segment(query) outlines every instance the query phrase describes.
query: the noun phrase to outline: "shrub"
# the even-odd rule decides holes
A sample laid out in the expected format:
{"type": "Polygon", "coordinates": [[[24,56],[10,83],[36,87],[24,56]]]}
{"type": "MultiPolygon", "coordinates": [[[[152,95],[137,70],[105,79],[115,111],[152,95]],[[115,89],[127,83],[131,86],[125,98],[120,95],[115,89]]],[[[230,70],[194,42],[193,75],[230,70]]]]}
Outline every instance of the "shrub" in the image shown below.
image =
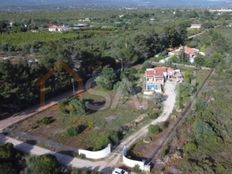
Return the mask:
{"type": "Polygon", "coordinates": [[[148,129],[150,134],[153,135],[160,133],[161,131],[160,127],[157,125],[150,125],[148,129]]]}
{"type": "Polygon", "coordinates": [[[13,145],[11,144],[3,144],[5,145],[1,145],[0,148],[0,162],[7,161],[9,161],[13,159],[15,155],[15,151],[13,145]]]}
{"type": "Polygon", "coordinates": [[[85,169],[72,169],[72,170],[71,174],[103,174],[101,172],[95,171],[89,171],[85,169]]]}
{"type": "Polygon", "coordinates": [[[111,144],[116,145],[118,145],[120,141],[123,137],[122,132],[120,131],[114,131],[110,134],[109,139],[111,143],[111,144]]]}
{"type": "Polygon", "coordinates": [[[184,148],[184,152],[190,154],[198,149],[197,148],[197,147],[195,143],[189,143],[185,145],[184,148]]]}
{"type": "Polygon", "coordinates": [[[86,107],[84,101],[80,100],[81,99],[73,98],[75,99],[70,99],[66,100],[59,104],[60,111],[65,114],[74,115],[79,115],[77,116],[84,115],[86,114],[86,107]]]}
{"type": "Polygon", "coordinates": [[[104,134],[102,133],[99,134],[99,133],[95,135],[92,140],[93,140],[92,144],[93,148],[93,150],[100,150],[106,147],[110,142],[109,138],[104,134]]]}
{"type": "Polygon", "coordinates": [[[51,117],[45,117],[42,119],[37,121],[37,123],[42,123],[40,124],[48,125],[52,123],[53,121],[54,123],[54,119],[51,117]]]}
{"type": "Polygon", "coordinates": [[[0,165],[0,170],[2,174],[17,174],[18,173],[16,169],[15,170],[15,165],[11,162],[1,162],[0,165]]]}
{"type": "Polygon", "coordinates": [[[28,158],[27,159],[27,166],[26,173],[31,174],[57,174],[61,173],[61,165],[60,165],[55,157],[51,155],[43,155],[41,156],[32,156],[28,158]]]}
{"type": "Polygon", "coordinates": [[[160,111],[158,110],[152,110],[152,111],[148,113],[149,118],[153,120],[159,117],[160,113],[160,111]]]}
{"type": "Polygon", "coordinates": [[[15,174],[20,173],[20,171],[24,165],[21,154],[17,152],[14,148],[12,144],[6,143],[8,144],[0,145],[0,173],[3,174],[15,174]]]}
{"type": "Polygon", "coordinates": [[[142,173],[142,172],[139,166],[137,164],[133,169],[134,172],[139,174],[142,173]]]}
{"type": "Polygon", "coordinates": [[[67,129],[66,134],[71,137],[78,136],[80,133],[77,127],[71,127],[67,129]]]}

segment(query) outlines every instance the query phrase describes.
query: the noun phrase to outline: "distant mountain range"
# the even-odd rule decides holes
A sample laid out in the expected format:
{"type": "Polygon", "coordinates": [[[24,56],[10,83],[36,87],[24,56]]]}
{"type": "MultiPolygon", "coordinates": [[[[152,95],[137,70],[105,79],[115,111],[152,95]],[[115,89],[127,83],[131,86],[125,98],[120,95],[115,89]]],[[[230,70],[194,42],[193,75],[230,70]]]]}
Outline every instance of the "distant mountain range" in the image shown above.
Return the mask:
{"type": "Polygon", "coordinates": [[[48,6],[77,7],[129,7],[180,7],[230,7],[232,4],[232,0],[5,0],[1,0],[0,7],[6,7],[6,6],[10,7],[22,6],[20,7],[35,6],[33,7],[40,6],[44,6],[48,5],[48,6]]]}

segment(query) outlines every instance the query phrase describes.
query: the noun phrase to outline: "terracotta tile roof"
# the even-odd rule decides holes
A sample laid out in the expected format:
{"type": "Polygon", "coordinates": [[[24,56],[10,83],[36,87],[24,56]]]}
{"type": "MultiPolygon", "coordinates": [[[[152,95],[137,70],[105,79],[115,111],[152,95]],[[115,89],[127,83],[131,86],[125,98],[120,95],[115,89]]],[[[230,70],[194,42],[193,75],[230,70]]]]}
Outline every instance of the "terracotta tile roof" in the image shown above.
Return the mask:
{"type": "Polygon", "coordinates": [[[185,53],[189,55],[197,54],[199,51],[199,50],[195,48],[191,48],[186,46],[183,48],[184,47],[176,48],[172,48],[174,49],[170,48],[169,47],[168,51],[173,53],[174,54],[179,54],[184,48],[185,53]]]}
{"type": "Polygon", "coordinates": [[[150,69],[145,71],[145,76],[148,77],[152,77],[156,74],[155,73],[154,69],[150,69]]]}
{"type": "Polygon", "coordinates": [[[157,77],[164,76],[165,71],[167,73],[171,73],[175,70],[173,68],[169,67],[157,67],[152,69],[147,69],[145,72],[145,76],[148,77],[155,77],[153,76],[157,77]]]}
{"type": "Polygon", "coordinates": [[[200,51],[199,50],[194,48],[186,47],[185,49],[185,53],[190,55],[191,54],[196,54],[200,51]]]}
{"type": "Polygon", "coordinates": [[[63,28],[63,26],[61,25],[49,25],[48,28],[63,28]]]}

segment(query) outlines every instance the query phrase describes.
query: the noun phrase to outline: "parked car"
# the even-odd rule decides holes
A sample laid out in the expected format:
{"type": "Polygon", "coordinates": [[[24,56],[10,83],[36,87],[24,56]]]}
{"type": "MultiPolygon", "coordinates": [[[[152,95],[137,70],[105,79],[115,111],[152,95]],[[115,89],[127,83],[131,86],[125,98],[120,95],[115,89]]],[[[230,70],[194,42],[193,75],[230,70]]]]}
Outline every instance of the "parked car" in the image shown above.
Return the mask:
{"type": "Polygon", "coordinates": [[[114,174],[130,174],[128,172],[124,170],[119,168],[115,168],[113,172],[111,173],[114,174]]]}

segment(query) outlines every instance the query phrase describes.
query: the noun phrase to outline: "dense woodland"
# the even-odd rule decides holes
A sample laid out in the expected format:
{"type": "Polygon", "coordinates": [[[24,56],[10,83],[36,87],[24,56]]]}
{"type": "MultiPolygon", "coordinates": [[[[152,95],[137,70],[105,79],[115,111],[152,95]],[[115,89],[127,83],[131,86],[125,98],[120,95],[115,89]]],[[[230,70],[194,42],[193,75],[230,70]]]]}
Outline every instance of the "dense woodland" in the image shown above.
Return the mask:
{"type": "MultiPolygon", "coordinates": [[[[2,112],[6,111],[12,111],[14,112],[26,107],[27,105],[38,101],[39,90],[38,87],[38,80],[51,68],[58,62],[65,62],[72,68],[81,75],[82,79],[86,80],[88,78],[99,73],[104,66],[110,66],[115,70],[119,68],[123,70],[131,66],[145,61],[158,53],[164,52],[166,48],[179,46],[184,44],[187,36],[186,26],[182,25],[176,25],[172,25],[164,26],[162,32],[157,32],[150,30],[150,32],[145,32],[135,29],[129,31],[123,27],[119,27],[114,30],[103,30],[99,29],[59,34],[48,33],[44,32],[40,33],[34,33],[18,31],[5,31],[0,37],[2,37],[1,46],[2,52],[7,55],[15,57],[14,62],[10,61],[1,61],[0,76],[2,82],[0,88],[1,107],[2,112]],[[28,57],[38,60],[38,63],[28,64],[28,57]],[[36,40],[39,38],[40,42],[36,40]]],[[[71,81],[71,77],[63,71],[56,73],[47,83],[47,94],[51,96],[59,91],[70,89],[71,81]]]]}

